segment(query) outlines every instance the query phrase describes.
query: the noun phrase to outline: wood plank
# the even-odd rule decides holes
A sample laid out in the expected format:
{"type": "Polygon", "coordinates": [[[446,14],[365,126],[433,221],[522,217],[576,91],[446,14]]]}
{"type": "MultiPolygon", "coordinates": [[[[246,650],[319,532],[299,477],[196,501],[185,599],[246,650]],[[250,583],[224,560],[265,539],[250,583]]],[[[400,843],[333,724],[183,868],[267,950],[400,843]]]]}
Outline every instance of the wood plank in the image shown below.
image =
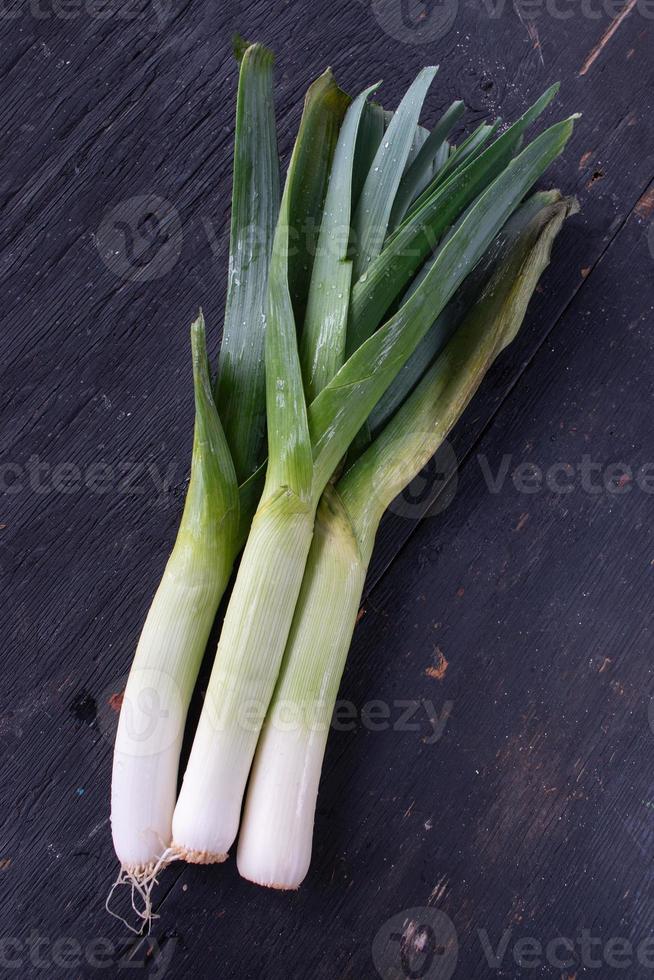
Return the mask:
{"type": "MultiPolygon", "coordinates": [[[[430,123],[456,95],[470,103],[469,125],[495,110],[513,116],[556,76],[565,81],[557,111],[585,110],[567,158],[552,171],[551,182],[581,189],[583,216],[569,229],[523,337],[495,372],[453,442],[460,458],[470,449],[583,280],[580,269],[593,267],[652,177],[651,64],[646,57],[652,30],[632,13],[585,75],[576,76],[607,24],[575,21],[575,32],[549,17],[539,24],[540,49],[511,11],[496,20],[466,7],[447,36],[431,46],[404,44],[382,33],[368,9],[339,0],[305,20],[298,4],[232,6],[225,14],[190,4],[152,23],[153,6],[143,3],[135,20],[25,16],[3,24],[0,117],[4,134],[2,276],[6,328],[2,378],[2,462],[21,466],[21,490],[4,495],[0,534],[9,651],[2,722],[4,810],[0,882],[6,934],[23,940],[33,928],[49,938],[107,939],[119,951],[127,947],[125,929],[105,917],[101,906],[114,868],[107,820],[114,695],[121,691],[141,624],[176,531],[188,465],[191,401],[186,325],[201,300],[217,342],[223,299],[235,70],[228,53],[228,37],[238,27],[273,44],[279,52],[278,98],[282,151],[287,157],[303,91],[312,75],[331,62],[349,89],[385,73],[384,98],[392,105],[423,62],[437,59],[443,65],[426,118],[430,123]],[[100,258],[95,238],[106,214],[137,195],[154,194],[173,204],[182,225],[181,253],[171,269],[159,258],[160,277],[142,283],[120,279],[100,258]],[[72,493],[61,492],[59,464],[74,464],[72,493]],[[110,465],[103,493],[83,483],[101,480],[100,462],[110,465]],[[35,454],[46,468],[27,470],[35,454]]],[[[166,902],[154,939],[175,956],[175,969],[259,976],[268,957],[283,975],[359,975],[370,971],[370,944],[398,875],[395,786],[385,769],[354,765],[364,748],[356,733],[339,737],[330,750],[329,778],[341,750],[354,754],[321,805],[319,832],[326,848],[307,887],[297,896],[272,896],[237,881],[234,866],[184,874],[166,902]],[[365,816],[366,824],[343,857],[343,845],[365,816]],[[346,795],[356,776],[360,799],[346,795]],[[359,870],[375,879],[371,887],[358,879],[359,870]]],[[[405,520],[380,535],[376,578],[416,525],[405,520]]],[[[412,764],[414,748],[387,736],[396,780],[412,764]]],[[[404,871],[429,877],[431,853],[409,849],[404,871]]],[[[384,638],[383,591],[362,629],[384,638]]],[[[373,676],[372,664],[360,671],[362,688],[373,676]]],[[[170,869],[162,897],[182,871],[170,869]]],[[[141,231],[156,242],[155,227],[146,223],[141,231]]],[[[522,405],[522,387],[510,404],[522,405]]],[[[401,585],[401,564],[391,580],[401,585]]]]}

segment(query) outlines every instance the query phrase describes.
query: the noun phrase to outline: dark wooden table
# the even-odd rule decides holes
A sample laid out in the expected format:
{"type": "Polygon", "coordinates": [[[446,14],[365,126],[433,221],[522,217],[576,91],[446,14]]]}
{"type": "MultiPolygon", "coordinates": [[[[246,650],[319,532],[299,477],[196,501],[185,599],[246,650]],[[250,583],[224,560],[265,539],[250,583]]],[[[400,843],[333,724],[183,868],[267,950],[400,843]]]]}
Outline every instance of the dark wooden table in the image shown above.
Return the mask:
{"type": "Polygon", "coordinates": [[[0,531],[3,623],[1,907],[0,973],[10,976],[146,975],[206,978],[388,978],[649,977],[654,973],[654,816],[651,599],[654,564],[653,307],[654,229],[653,4],[632,0],[615,16],[608,2],[510,4],[485,0],[415,7],[344,0],[216,5],[208,2],[6,2],[1,12],[2,412],[0,531]],[[583,111],[569,148],[544,181],[578,195],[583,211],[566,225],[519,339],[496,365],[450,441],[459,464],[455,485],[431,508],[434,481],[404,497],[383,527],[341,693],[357,717],[331,735],[319,799],[312,870],[298,894],[269,893],[239,879],[234,863],[203,869],[174,865],[161,877],[153,934],[138,941],[102,909],[116,867],[109,828],[109,782],[116,708],[141,625],[176,532],[188,469],[192,408],[187,324],[201,302],[217,349],[223,307],[236,71],[229,40],[235,30],[275,46],[281,150],[287,160],[306,84],[329,63],[351,92],[384,76],[383,102],[393,107],[421,65],[441,63],[424,118],[430,124],[454,97],[466,99],[468,129],[487,116],[515,117],[551,80],[562,79],[561,95],[548,117],[583,111]],[[402,964],[396,934],[410,922],[426,953],[402,964]],[[381,724],[373,702],[389,706],[381,724]]]}

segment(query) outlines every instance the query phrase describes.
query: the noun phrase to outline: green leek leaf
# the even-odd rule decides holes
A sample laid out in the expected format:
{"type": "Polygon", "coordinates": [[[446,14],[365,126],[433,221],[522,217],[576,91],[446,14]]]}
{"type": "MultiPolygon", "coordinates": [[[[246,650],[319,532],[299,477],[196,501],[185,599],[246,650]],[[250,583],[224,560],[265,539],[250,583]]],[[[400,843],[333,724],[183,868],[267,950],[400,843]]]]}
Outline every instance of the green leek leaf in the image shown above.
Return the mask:
{"type": "Polygon", "coordinates": [[[262,460],[265,448],[266,424],[265,420],[264,335],[268,266],[279,206],[279,172],[272,87],[273,54],[260,44],[248,44],[237,38],[240,66],[237,104],[227,298],[215,396],[239,482],[246,480],[262,460]]]}
{"type": "Polygon", "coordinates": [[[378,103],[370,102],[365,104],[360,124],[355,154],[352,183],[352,193],[351,204],[353,212],[357,206],[363,187],[384,134],[385,126],[384,110],[378,103]]]}
{"type": "Polygon", "coordinates": [[[347,350],[351,354],[371,335],[392,303],[415,274],[429,253],[454,220],[501,171],[509,162],[525,130],[546,107],[559,89],[556,85],[549,89],[510,127],[492,144],[466,166],[459,169],[427,196],[419,209],[413,210],[390,237],[380,256],[371,264],[362,278],[353,285],[348,329],[347,350]]]}
{"type": "MultiPolygon", "coordinates": [[[[415,158],[405,172],[400,182],[390,215],[389,227],[391,231],[402,221],[410,205],[428,185],[434,175],[434,163],[442,159],[442,151],[448,135],[465,110],[464,103],[456,100],[444,114],[422,145],[415,158]]],[[[447,149],[445,159],[447,160],[447,149]]]]}
{"type": "MultiPolygon", "coordinates": [[[[373,437],[380,431],[414,388],[443,349],[485,286],[508,247],[515,242],[540,210],[562,199],[558,191],[536,192],[523,203],[507,222],[482,258],[462,284],[374,408],[368,420],[369,429],[373,437]]],[[[425,276],[429,270],[429,262],[425,268],[425,276]]],[[[350,451],[348,459],[353,458],[350,451]]]]}
{"type": "Polygon", "coordinates": [[[357,279],[381,250],[386,233],[392,205],[414,140],[420,112],[427,92],[437,71],[437,66],[422,70],[407,92],[390,121],[376,154],[359,198],[353,220],[354,275],[357,279]]]}
{"type": "Polygon", "coordinates": [[[314,462],[313,495],[319,494],[336,467],[339,460],[381,396],[468,273],[477,263],[505,222],[540,175],[563,150],[572,132],[575,116],[549,128],[522,151],[493,182],[475,203],[464,222],[440,253],[422,284],[393,316],[355,352],[310,406],[309,424],[314,462]]]}
{"type": "Polygon", "coordinates": [[[542,272],[549,263],[552,244],[567,216],[579,210],[575,199],[564,200],[559,199],[547,205],[532,200],[526,226],[512,231],[516,236],[511,248],[504,245],[504,255],[481,295],[441,354],[416,388],[362,457],[338,483],[338,492],[351,518],[364,561],[369,559],[376,528],[383,513],[392,501],[419,472],[439,446],[463,411],[496,357],[515,337],[542,272]]]}
{"type": "Polygon", "coordinates": [[[298,333],[302,328],[328,181],[340,129],[350,99],[336,84],[331,70],[327,69],[308,89],[294,151],[294,164],[296,175],[290,192],[289,215],[293,223],[289,241],[288,279],[298,333]]]}
{"type": "Polygon", "coordinates": [[[348,257],[352,191],[352,176],[359,128],[367,97],[378,87],[372,86],[360,94],[348,108],[340,132],[334,156],[325,202],[310,286],[305,321],[300,340],[300,354],[307,400],[312,400],[343,364],[352,269],[352,264],[348,257]]]}
{"type": "Polygon", "coordinates": [[[201,309],[191,328],[191,340],[196,414],[191,475],[179,534],[189,534],[200,540],[217,524],[221,529],[219,537],[223,550],[225,546],[224,532],[231,527],[231,545],[226,556],[230,568],[236,541],[236,516],[239,510],[239,499],[237,481],[233,460],[215,403],[211,387],[204,318],[201,309]]]}

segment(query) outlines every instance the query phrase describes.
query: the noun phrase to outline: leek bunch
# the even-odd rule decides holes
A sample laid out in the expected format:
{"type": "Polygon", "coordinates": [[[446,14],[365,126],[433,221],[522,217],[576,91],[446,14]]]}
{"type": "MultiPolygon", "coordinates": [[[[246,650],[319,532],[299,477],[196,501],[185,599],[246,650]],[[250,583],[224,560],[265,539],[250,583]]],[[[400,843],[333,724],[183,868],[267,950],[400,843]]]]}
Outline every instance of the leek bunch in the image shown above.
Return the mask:
{"type": "Polygon", "coordinates": [[[556,123],[524,146],[525,132],[554,98],[556,85],[502,133],[499,120],[481,126],[455,148],[448,140],[464,109],[455,101],[430,133],[418,121],[437,68],[423,68],[393,114],[371,100],[377,84],[349,100],[328,70],[310,86],[278,209],[278,172],[272,104],[271,57],[262,46],[241,44],[227,310],[215,390],[211,390],[201,315],[192,327],[196,422],[190,485],[178,538],[143,630],[127,687],[116,745],[111,822],[123,876],[147,899],[159,868],[174,858],[202,864],[225,860],[241,826],[237,863],[243,876],[279,888],[297,888],[309,866],[315,805],[328,728],[379,523],[386,508],[429,460],[463,411],[491,364],[518,331],[557,232],[575,204],[555,191],[526,196],[570,138],[575,117],[556,123]],[[179,796],[175,802],[180,746],[188,704],[216,610],[242,543],[246,541],[179,796]],[[135,736],[151,707],[155,695],[161,720],[142,745],[135,736]]]}

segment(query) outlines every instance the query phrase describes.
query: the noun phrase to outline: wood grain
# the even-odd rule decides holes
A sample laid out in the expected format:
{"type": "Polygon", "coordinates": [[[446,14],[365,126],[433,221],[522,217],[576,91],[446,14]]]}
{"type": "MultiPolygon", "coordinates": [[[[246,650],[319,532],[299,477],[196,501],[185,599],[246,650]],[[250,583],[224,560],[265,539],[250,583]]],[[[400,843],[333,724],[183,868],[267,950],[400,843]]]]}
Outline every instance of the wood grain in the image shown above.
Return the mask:
{"type": "MultiPolygon", "coordinates": [[[[101,19],[81,4],[75,17],[33,15],[1,19],[2,221],[0,256],[3,308],[0,554],[7,664],[0,720],[3,798],[0,874],[4,968],[20,976],[120,974],[139,964],[154,976],[359,978],[377,976],[372,941],[387,919],[415,906],[446,912],[458,933],[458,978],[613,975],[603,948],[601,967],[585,967],[579,942],[570,968],[545,960],[533,971],[515,963],[515,941],[529,936],[542,944],[588,929],[606,945],[613,937],[640,942],[654,934],[649,904],[652,825],[649,587],[652,572],[651,495],[628,480],[625,493],[518,493],[509,474],[499,494],[488,492],[480,455],[495,474],[501,461],[578,465],[585,453],[601,465],[651,463],[652,321],[651,183],[654,173],[652,27],[636,6],[603,45],[608,17],[522,20],[512,6],[462,5],[448,34],[421,45],[383,33],[377,5],[358,3],[152,4],[138,0],[101,19]],[[562,79],[561,97],[547,117],[583,110],[573,141],[544,183],[579,195],[583,213],[567,225],[519,339],[499,362],[450,441],[459,463],[456,496],[446,511],[428,517],[430,494],[416,507],[398,506],[380,533],[368,594],[341,692],[360,718],[352,730],[332,733],[319,803],[314,865],[299,894],[272,894],[240,881],[233,862],[208,870],[173,866],[161,879],[157,920],[150,940],[134,941],[102,908],[115,868],[107,817],[115,713],[136,640],[175,534],[189,462],[192,403],[187,325],[201,302],[217,349],[224,295],[235,81],[229,38],[236,29],[275,46],[281,151],[287,161],[306,84],[329,63],[349,91],[384,76],[383,102],[393,106],[421,65],[442,65],[424,116],[430,124],[454,97],[466,99],[466,129],[491,114],[512,118],[552,80],[562,79]],[[399,725],[400,702],[417,702],[416,731],[373,731],[360,720],[365,704],[383,700],[399,725]],[[104,218],[129,220],[142,218],[128,250],[112,256],[104,218]],[[130,200],[153,195],[169,203],[163,230],[130,200]],[[505,929],[513,929],[500,968],[488,965],[479,931],[496,947],[505,929]]],[[[621,976],[650,976],[635,954],[621,976]]]]}

